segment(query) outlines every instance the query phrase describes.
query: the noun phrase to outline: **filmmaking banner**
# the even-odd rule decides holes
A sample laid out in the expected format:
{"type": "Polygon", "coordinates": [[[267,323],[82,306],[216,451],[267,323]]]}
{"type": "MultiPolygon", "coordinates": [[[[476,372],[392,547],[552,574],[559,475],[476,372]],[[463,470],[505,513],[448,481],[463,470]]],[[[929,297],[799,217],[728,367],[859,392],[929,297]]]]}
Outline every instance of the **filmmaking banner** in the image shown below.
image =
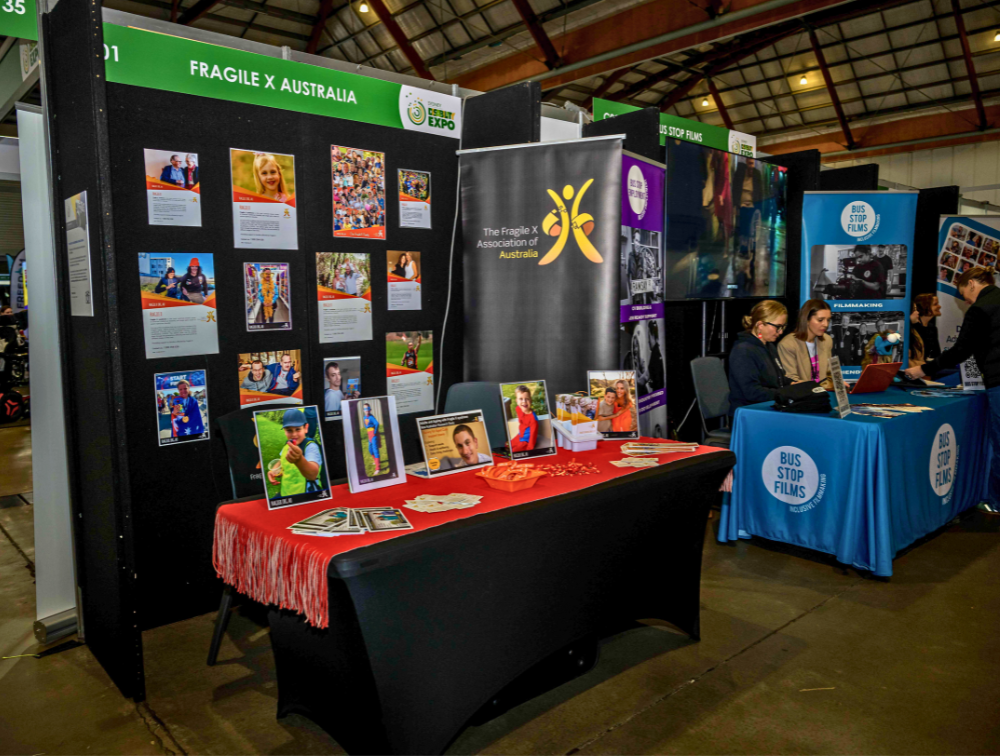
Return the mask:
{"type": "Polygon", "coordinates": [[[613,369],[619,365],[619,244],[621,205],[622,146],[620,137],[606,137],[554,144],[543,143],[460,152],[463,219],[466,327],[465,332],[465,380],[497,382],[544,378],[552,395],[584,390],[588,370],[613,369]]]}
{"type": "MultiPolygon", "coordinates": [[[[942,313],[937,319],[938,336],[942,352],[954,345],[957,340],[965,314],[969,306],[959,293],[955,283],[961,274],[974,267],[996,266],[1000,252],[1000,216],[942,216],[939,234],[939,253],[937,263],[937,293],[942,313]]],[[[969,363],[975,363],[970,357],[969,363]]]]}
{"type": "Polygon", "coordinates": [[[833,353],[840,358],[844,378],[857,380],[866,364],[875,363],[908,362],[912,265],[917,192],[851,191],[847,192],[805,192],[803,208],[801,295],[803,305],[809,298],[828,301],[832,314],[829,333],[833,339],[833,353]]]}
{"type": "Polygon", "coordinates": [[[640,434],[647,437],[664,438],[667,427],[665,373],[665,363],[660,343],[664,329],[664,249],[663,245],[665,166],[625,152],[622,159],[620,260],[620,349],[621,369],[635,372],[640,434]]]}

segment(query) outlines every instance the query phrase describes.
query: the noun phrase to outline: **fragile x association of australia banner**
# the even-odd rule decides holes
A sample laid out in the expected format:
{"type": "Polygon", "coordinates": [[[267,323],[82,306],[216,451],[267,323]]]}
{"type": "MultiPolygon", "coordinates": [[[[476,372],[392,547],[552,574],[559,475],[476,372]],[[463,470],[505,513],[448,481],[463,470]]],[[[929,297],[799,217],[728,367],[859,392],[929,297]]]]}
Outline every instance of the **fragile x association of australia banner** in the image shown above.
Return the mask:
{"type": "Polygon", "coordinates": [[[839,357],[845,378],[858,378],[866,364],[901,362],[905,368],[908,361],[913,244],[917,197],[917,192],[862,191],[858,192],[805,192],[803,208],[801,295],[803,304],[810,299],[825,300],[830,306],[832,317],[829,333],[833,340],[833,354],[839,357]]]}
{"type": "Polygon", "coordinates": [[[464,248],[467,380],[501,380],[546,379],[552,392],[569,393],[584,389],[587,370],[616,368],[618,364],[619,296],[619,251],[622,149],[620,138],[605,138],[558,144],[535,144],[461,153],[461,174],[464,248]]]}

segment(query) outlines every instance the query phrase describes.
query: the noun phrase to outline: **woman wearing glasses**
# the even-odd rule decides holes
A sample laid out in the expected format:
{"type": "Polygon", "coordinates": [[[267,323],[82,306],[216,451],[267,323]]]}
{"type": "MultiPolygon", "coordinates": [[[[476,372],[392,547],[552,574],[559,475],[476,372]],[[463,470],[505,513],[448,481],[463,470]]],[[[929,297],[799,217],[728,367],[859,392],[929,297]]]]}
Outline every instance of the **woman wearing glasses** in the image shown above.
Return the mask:
{"type": "Polygon", "coordinates": [[[791,384],[780,362],[775,345],[787,327],[787,310],[782,304],[773,300],[763,300],[756,304],[748,315],[743,317],[743,324],[746,330],[738,335],[729,359],[730,415],[735,414],[736,409],[742,406],[773,400],[778,390],[791,384]]]}

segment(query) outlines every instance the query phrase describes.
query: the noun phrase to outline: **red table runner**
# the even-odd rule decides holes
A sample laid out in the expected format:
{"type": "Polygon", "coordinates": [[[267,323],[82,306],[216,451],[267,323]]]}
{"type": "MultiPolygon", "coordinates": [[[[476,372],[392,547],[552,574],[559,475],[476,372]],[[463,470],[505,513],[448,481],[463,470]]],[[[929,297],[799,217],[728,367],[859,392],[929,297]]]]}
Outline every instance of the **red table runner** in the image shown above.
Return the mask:
{"type": "MultiPolygon", "coordinates": [[[[404,484],[351,495],[347,484],[332,488],[333,497],[327,501],[269,511],[265,499],[224,505],[217,510],[212,561],[221,580],[261,603],[272,604],[304,614],[311,625],[324,629],[328,624],[327,568],[331,559],[342,553],[489,512],[576,491],[636,472],[639,468],[616,468],[609,461],[623,458],[619,441],[602,441],[596,450],[577,453],[562,451],[557,455],[528,461],[538,465],[567,463],[572,459],[599,467],[599,474],[560,477],[544,476],[531,488],[509,494],[492,488],[472,471],[430,480],[408,476],[404,484]],[[331,507],[363,508],[390,507],[403,510],[414,530],[322,537],[291,534],[288,526],[331,507]],[[404,507],[404,502],[420,494],[473,493],[484,497],[476,507],[436,513],[420,513],[404,507]]],[[[698,455],[721,452],[718,448],[700,446],[696,452],[666,454],[657,457],[661,465],[698,455]]]]}

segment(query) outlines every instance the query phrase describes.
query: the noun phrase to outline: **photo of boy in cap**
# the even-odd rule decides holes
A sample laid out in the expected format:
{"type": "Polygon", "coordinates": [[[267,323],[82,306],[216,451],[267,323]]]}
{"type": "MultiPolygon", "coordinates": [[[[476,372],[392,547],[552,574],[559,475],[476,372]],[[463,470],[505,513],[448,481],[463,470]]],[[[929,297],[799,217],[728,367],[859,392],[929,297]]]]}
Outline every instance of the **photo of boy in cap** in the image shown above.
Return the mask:
{"type": "Polygon", "coordinates": [[[306,503],[330,497],[325,469],[322,441],[318,425],[318,412],[315,406],[282,410],[263,410],[254,413],[262,465],[266,472],[266,490],[269,508],[306,503]]]}

